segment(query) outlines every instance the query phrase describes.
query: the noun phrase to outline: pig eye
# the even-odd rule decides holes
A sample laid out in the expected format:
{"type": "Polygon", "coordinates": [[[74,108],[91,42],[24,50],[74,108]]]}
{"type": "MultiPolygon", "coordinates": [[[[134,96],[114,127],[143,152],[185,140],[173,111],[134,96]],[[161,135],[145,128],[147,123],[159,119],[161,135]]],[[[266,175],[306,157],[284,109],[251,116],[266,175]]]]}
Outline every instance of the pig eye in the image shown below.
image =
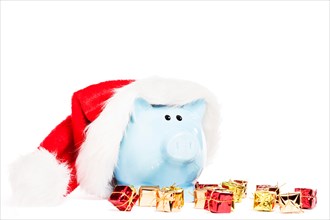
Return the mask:
{"type": "Polygon", "coordinates": [[[165,115],[165,118],[168,122],[171,118],[170,115],[165,115]]]}
{"type": "Polygon", "coordinates": [[[178,121],[182,121],[182,116],[178,115],[177,114],[176,118],[178,121]]]}

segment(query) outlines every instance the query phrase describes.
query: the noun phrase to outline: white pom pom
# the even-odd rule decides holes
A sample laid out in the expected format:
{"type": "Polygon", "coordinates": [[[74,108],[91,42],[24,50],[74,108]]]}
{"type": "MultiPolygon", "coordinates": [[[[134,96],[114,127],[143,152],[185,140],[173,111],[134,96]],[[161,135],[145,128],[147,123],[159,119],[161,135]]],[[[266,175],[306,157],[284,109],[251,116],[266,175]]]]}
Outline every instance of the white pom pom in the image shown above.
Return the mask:
{"type": "Polygon", "coordinates": [[[58,162],[53,154],[42,148],[20,158],[11,165],[10,170],[10,178],[13,194],[13,201],[14,205],[33,206],[47,206],[59,204],[63,198],[67,191],[68,184],[70,179],[70,171],[66,165],[58,162]]]}

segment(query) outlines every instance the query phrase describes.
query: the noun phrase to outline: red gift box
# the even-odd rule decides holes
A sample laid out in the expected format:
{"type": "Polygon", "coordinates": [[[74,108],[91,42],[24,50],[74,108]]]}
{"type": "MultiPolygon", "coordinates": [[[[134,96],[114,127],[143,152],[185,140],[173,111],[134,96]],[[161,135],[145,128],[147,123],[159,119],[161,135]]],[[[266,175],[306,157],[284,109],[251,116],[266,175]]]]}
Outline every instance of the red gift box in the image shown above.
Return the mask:
{"type": "Polygon", "coordinates": [[[134,187],[126,186],[116,186],[110,196],[108,200],[109,201],[117,208],[121,211],[131,211],[132,208],[135,204],[139,198],[139,196],[136,192],[135,188],[134,187]]]}
{"type": "Polygon", "coordinates": [[[210,211],[214,213],[230,213],[234,207],[233,194],[232,192],[225,190],[218,189],[214,189],[212,190],[207,190],[205,193],[205,202],[204,209],[210,211]]]}
{"type": "Polygon", "coordinates": [[[317,203],[317,192],[316,188],[315,190],[308,188],[294,188],[295,192],[300,192],[301,194],[301,208],[306,209],[311,209],[315,207],[317,203]]]}

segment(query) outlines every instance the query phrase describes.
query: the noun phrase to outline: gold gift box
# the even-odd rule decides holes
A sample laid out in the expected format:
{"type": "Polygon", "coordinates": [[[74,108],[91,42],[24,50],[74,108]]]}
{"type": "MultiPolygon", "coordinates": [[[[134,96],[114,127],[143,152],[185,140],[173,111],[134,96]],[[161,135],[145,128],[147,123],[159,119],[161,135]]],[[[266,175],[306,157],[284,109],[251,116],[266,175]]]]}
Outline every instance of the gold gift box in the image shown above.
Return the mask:
{"type": "Polygon", "coordinates": [[[245,180],[232,180],[235,182],[242,185],[243,187],[243,193],[242,198],[246,198],[247,196],[247,186],[248,182],[245,180]]]}
{"type": "Polygon", "coordinates": [[[280,187],[278,185],[272,186],[274,185],[256,185],[256,190],[271,191],[276,193],[276,202],[278,203],[280,191],[280,187]]]}
{"type": "Polygon", "coordinates": [[[280,194],[279,196],[279,200],[280,210],[282,213],[300,213],[302,212],[301,207],[301,193],[299,192],[295,192],[293,193],[280,194]]]}
{"type": "Polygon", "coordinates": [[[194,190],[194,202],[195,206],[194,207],[196,208],[203,209],[205,204],[205,192],[208,190],[204,188],[201,189],[198,189],[194,190]]]}
{"type": "Polygon", "coordinates": [[[222,187],[229,190],[229,191],[233,192],[234,203],[241,202],[244,194],[244,189],[245,187],[243,185],[236,182],[230,181],[226,181],[228,182],[222,182],[222,187]]]}
{"type": "Polygon", "coordinates": [[[255,191],[254,196],[254,204],[253,209],[259,211],[268,211],[268,212],[272,211],[276,203],[276,194],[275,192],[259,190],[260,191],[255,191]]]}
{"type": "Polygon", "coordinates": [[[159,189],[159,186],[141,186],[139,190],[139,206],[143,206],[154,207],[156,206],[156,194],[159,189]]]}
{"type": "Polygon", "coordinates": [[[184,193],[183,189],[178,187],[172,186],[168,187],[165,187],[157,191],[156,196],[156,210],[158,211],[169,212],[173,212],[178,211],[183,207],[184,203],[184,193]]]}

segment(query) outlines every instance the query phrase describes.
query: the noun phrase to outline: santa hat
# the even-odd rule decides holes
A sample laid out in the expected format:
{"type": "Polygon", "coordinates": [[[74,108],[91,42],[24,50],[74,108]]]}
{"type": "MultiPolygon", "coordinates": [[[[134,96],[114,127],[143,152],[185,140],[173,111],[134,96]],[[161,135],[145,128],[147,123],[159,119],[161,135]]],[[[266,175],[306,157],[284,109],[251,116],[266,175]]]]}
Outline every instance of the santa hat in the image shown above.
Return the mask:
{"type": "Polygon", "coordinates": [[[203,121],[203,127],[207,148],[207,160],[209,162],[217,147],[219,114],[216,97],[206,88],[190,81],[153,77],[148,79],[107,81],[87,87],[74,93],[72,97],[72,113],[53,130],[43,141],[35,152],[20,158],[11,165],[10,177],[15,203],[27,205],[43,205],[57,204],[66,195],[73,191],[78,185],[87,192],[102,198],[108,198],[112,190],[113,171],[116,165],[120,144],[132,111],[134,100],[138,98],[143,98],[151,104],[181,106],[199,99],[204,99],[206,103],[206,109],[203,121]]]}

